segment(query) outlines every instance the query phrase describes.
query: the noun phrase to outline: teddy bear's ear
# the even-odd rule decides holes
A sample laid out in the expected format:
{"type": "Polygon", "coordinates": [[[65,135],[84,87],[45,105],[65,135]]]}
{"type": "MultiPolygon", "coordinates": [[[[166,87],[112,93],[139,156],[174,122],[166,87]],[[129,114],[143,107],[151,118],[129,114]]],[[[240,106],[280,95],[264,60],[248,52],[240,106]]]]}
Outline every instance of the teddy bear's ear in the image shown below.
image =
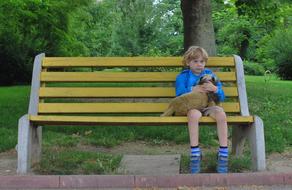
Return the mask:
{"type": "Polygon", "coordinates": [[[196,84],[199,85],[203,84],[202,83],[202,81],[204,77],[203,76],[201,77],[200,78],[197,82],[196,84]]]}
{"type": "Polygon", "coordinates": [[[204,80],[204,76],[201,76],[199,80],[199,82],[202,82],[204,80]]]}

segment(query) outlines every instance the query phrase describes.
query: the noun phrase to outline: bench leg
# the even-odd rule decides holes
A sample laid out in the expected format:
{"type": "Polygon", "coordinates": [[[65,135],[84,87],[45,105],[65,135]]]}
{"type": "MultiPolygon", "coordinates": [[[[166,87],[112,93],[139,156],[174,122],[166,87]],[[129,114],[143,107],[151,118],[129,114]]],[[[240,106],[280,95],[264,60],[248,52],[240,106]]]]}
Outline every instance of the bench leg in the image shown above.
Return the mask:
{"type": "Polygon", "coordinates": [[[242,154],[244,146],[245,140],[246,139],[248,140],[251,152],[252,160],[252,166],[253,170],[258,171],[263,171],[266,169],[265,148],[264,131],[264,127],[263,122],[260,117],[256,116],[255,117],[255,122],[250,126],[234,126],[233,130],[232,145],[232,151],[236,156],[240,156],[242,154]]]}
{"type": "Polygon", "coordinates": [[[255,120],[251,127],[248,127],[246,132],[248,141],[249,141],[251,152],[252,159],[253,169],[257,171],[262,171],[266,170],[266,166],[265,149],[264,129],[264,127],[263,122],[261,118],[257,116],[255,116],[255,120]]]}
{"type": "Polygon", "coordinates": [[[30,170],[32,165],[39,162],[41,158],[41,154],[42,132],[42,128],[40,127],[32,126],[30,122],[29,123],[28,115],[24,115],[19,119],[18,128],[18,143],[17,148],[18,154],[18,158],[17,173],[20,174],[27,174],[30,170]]]}

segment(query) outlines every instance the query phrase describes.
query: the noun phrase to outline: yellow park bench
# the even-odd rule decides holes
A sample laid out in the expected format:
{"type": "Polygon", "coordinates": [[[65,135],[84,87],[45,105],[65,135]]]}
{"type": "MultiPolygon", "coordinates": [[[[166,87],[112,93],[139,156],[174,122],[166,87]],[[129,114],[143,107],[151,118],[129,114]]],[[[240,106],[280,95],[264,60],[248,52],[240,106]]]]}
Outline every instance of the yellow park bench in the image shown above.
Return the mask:
{"type": "MultiPolygon", "coordinates": [[[[187,118],[175,116],[167,117],[160,117],[161,113],[167,108],[169,100],[175,96],[174,80],[182,67],[181,57],[45,57],[45,54],[40,54],[35,57],[28,114],[19,119],[18,140],[18,164],[17,171],[20,175],[27,173],[33,164],[39,162],[41,157],[42,126],[61,125],[125,125],[170,125],[187,124],[187,118]]],[[[232,151],[238,155],[242,153],[245,138],[249,141],[254,171],[265,170],[265,151],[263,121],[257,116],[253,116],[249,114],[245,84],[243,66],[240,56],[233,57],[210,57],[206,67],[213,69],[223,84],[227,100],[221,104],[228,116],[227,118],[228,124],[233,126],[232,131],[232,151]]],[[[215,125],[215,120],[209,117],[202,117],[199,123],[215,125]]]]}

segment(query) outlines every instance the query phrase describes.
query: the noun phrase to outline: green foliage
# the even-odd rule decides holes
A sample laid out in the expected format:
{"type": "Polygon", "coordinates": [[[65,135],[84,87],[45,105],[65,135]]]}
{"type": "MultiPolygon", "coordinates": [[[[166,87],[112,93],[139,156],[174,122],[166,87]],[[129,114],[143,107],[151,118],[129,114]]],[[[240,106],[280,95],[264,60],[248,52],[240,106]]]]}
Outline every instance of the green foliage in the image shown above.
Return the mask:
{"type": "Polygon", "coordinates": [[[0,148],[0,152],[2,152],[8,149],[9,149],[13,148],[13,144],[15,147],[16,143],[15,143],[17,140],[17,136],[15,134],[16,130],[9,129],[7,128],[1,127],[0,130],[0,134],[2,141],[1,139],[0,148]]]}
{"type": "Polygon", "coordinates": [[[69,30],[69,34],[80,43],[81,48],[85,48],[83,52],[81,50],[80,54],[84,56],[104,56],[108,55],[111,50],[112,42],[113,41],[112,36],[115,26],[118,21],[119,16],[118,12],[114,9],[116,1],[105,0],[98,3],[93,3],[89,6],[83,7],[77,10],[76,14],[72,14],[71,17],[69,30]]]}
{"type": "Polygon", "coordinates": [[[40,174],[62,175],[83,174],[112,174],[118,167],[121,160],[121,155],[114,155],[101,153],[97,153],[84,151],[80,151],[72,150],[67,148],[66,151],[62,149],[54,148],[56,149],[45,149],[44,153],[42,157],[42,160],[40,164],[36,166],[34,171],[40,174]]]}
{"type": "Polygon", "coordinates": [[[229,168],[230,172],[237,173],[243,172],[246,171],[250,171],[252,167],[250,166],[252,166],[251,161],[251,157],[252,156],[244,154],[246,155],[244,155],[240,157],[236,157],[232,155],[230,155],[229,164],[229,168]]]}
{"type": "MultiPolygon", "coordinates": [[[[72,1],[68,0],[61,1],[53,0],[28,0],[24,1],[17,0],[13,1],[0,1],[0,85],[8,85],[16,83],[25,83],[30,82],[33,59],[37,53],[44,52],[50,56],[160,56],[181,55],[183,51],[183,25],[180,4],[180,0],[137,0],[133,1],[105,0],[101,1],[85,0],[72,1]]],[[[268,44],[266,40],[272,37],[275,30],[287,27],[292,24],[292,7],[290,2],[276,0],[268,1],[248,1],[242,0],[232,1],[212,0],[213,12],[213,19],[216,35],[216,42],[218,46],[218,55],[224,55],[239,54],[246,60],[259,63],[264,66],[266,70],[276,71],[276,62],[262,53],[268,44]]],[[[286,71],[290,68],[287,62],[283,61],[281,65],[282,70],[286,71]]]]}
{"type": "Polygon", "coordinates": [[[291,123],[290,118],[292,118],[291,106],[292,92],[292,82],[288,81],[280,81],[273,76],[266,75],[265,77],[246,77],[248,98],[249,98],[249,107],[251,114],[255,114],[260,116],[264,120],[265,130],[266,152],[280,152],[284,150],[285,146],[289,145],[292,141],[291,136],[286,134],[291,127],[291,123]]]}
{"type": "Polygon", "coordinates": [[[51,1],[45,0],[47,1],[28,0],[24,1],[18,0],[14,1],[0,1],[0,85],[9,85],[15,83],[30,81],[33,59],[34,56],[40,52],[44,52],[50,55],[58,56],[59,55],[76,55],[75,53],[81,51],[71,51],[75,49],[75,40],[66,34],[68,31],[69,15],[80,6],[87,5],[91,0],[70,2],[70,0],[60,1],[55,0],[51,1]]]}
{"type": "Polygon", "coordinates": [[[116,24],[113,29],[112,38],[111,55],[131,56],[138,55],[177,55],[181,53],[182,49],[182,22],[181,11],[178,3],[173,1],[163,0],[156,4],[148,0],[142,0],[138,1],[117,1],[115,9],[119,12],[116,24]]]}
{"type": "Polygon", "coordinates": [[[250,75],[263,76],[265,74],[265,70],[263,66],[257,63],[246,61],[244,61],[244,72],[246,75],[250,75]]]}
{"type": "Polygon", "coordinates": [[[120,14],[113,33],[113,44],[112,55],[122,55],[126,56],[141,55],[149,43],[155,36],[155,27],[156,23],[154,19],[153,20],[153,15],[152,2],[147,0],[133,1],[126,1],[118,1],[117,4],[116,9],[120,14]]]}
{"type": "Polygon", "coordinates": [[[17,133],[18,119],[27,112],[28,108],[29,90],[31,89],[27,86],[15,86],[13,87],[1,87],[0,90],[0,126],[0,152],[8,150],[14,148],[17,143],[17,133]]]}
{"type": "Polygon", "coordinates": [[[276,65],[273,59],[269,58],[266,46],[271,41],[271,37],[270,35],[266,35],[256,44],[258,44],[258,48],[256,50],[256,58],[261,65],[266,69],[264,70],[269,70],[270,72],[275,73],[277,68],[276,69],[276,65]]]}
{"type": "Polygon", "coordinates": [[[270,32],[279,24],[280,20],[280,11],[281,3],[277,0],[260,0],[262,1],[252,0],[247,1],[245,0],[238,0],[234,3],[237,9],[238,15],[243,15],[247,16],[253,20],[254,20],[260,25],[264,27],[267,32],[270,32]]]}
{"type": "Polygon", "coordinates": [[[216,39],[218,47],[218,55],[231,55],[236,54],[241,55],[242,45],[245,41],[247,43],[246,45],[248,48],[243,58],[249,59],[254,56],[254,51],[251,50],[255,48],[255,39],[259,33],[255,33],[256,29],[255,23],[246,16],[238,16],[234,7],[229,8],[229,9],[214,13],[213,14],[214,25],[216,33],[216,39]]]}
{"type": "MultiPolygon", "coordinates": [[[[244,60],[248,60],[250,62],[257,62],[264,67],[264,69],[273,72],[279,71],[277,63],[274,61],[274,57],[267,56],[267,48],[276,49],[275,47],[269,45],[275,31],[279,30],[280,31],[284,28],[286,28],[292,24],[292,5],[286,1],[280,1],[276,0],[270,1],[249,1],[241,0],[224,2],[219,0],[213,0],[213,5],[214,9],[213,14],[213,19],[216,35],[216,40],[218,47],[218,51],[219,55],[226,55],[237,54],[241,55],[244,60]]],[[[281,67],[283,71],[289,72],[289,63],[284,61],[281,67]]],[[[246,68],[249,69],[249,63],[246,68]]]]}
{"type": "Polygon", "coordinates": [[[266,49],[267,56],[266,54],[266,56],[274,61],[277,67],[276,71],[281,78],[287,80],[292,80],[292,49],[291,45],[292,41],[292,27],[291,27],[287,29],[276,30],[275,34],[267,44],[266,49]]]}

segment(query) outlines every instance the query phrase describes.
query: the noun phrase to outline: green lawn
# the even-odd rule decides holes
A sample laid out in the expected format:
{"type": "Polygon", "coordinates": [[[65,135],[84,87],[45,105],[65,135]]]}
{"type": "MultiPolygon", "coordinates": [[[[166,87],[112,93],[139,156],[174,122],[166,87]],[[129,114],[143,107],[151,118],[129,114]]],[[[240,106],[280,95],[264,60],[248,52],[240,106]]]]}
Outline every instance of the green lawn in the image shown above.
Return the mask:
{"type": "Polygon", "coordinates": [[[0,152],[2,152],[9,149],[14,148],[17,142],[17,132],[18,118],[20,118],[23,114],[27,113],[28,107],[29,96],[30,88],[27,86],[15,86],[11,87],[0,87],[0,152]]]}
{"type": "Polygon", "coordinates": [[[292,81],[280,81],[275,78],[248,76],[250,77],[246,77],[248,100],[249,98],[249,108],[252,114],[258,115],[263,119],[265,128],[266,152],[280,152],[284,150],[284,148],[292,145],[292,85],[292,81]]]}
{"type": "MultiPolygon", "coordinates": [[[[43,145],[45,150],[51,150],[57,147],[60,150],[68,148],[72,148],[71,152],[80,156],[74,157],[69,153],[65,154],[60,151],[55,151],[53,155],[43,153],[44,161],[42,163],[40,173],[60,173],[60,168],[48,164],[56,161],[56,157],[62,160],[59,164],[60,166],[69,164],[63,162],[62,158],[68,157],[72,157],[74,163],[82,163],[78,171],[85,170],[83,173],[91,173],[91,170],[85,168],[91,168],[92,160],[100,165],[96,170],[103,170],[99,173],[111,173],[116,164],[120,158],[119,156],[99,155],[92,155],[92,153],[79,153],[73,149],[79,144],[111,147],[127,141],[143,140],[157,145],[169,142],[176,143],[188,143],[188,132],[186,127],[182,126],[165,126],[161,127],[153,126],[142,127],[128,126],[120,126],[78,127],[44,127],[43,132],[43,145]],[[112,165],[103,161],[107,156],[111,157],[112,165]],[[87,160],[80,161],[87,156],[87,160]]],[[[281,152],[287,147],[291,146],[292,142],[292,81],[281,81],[274,77],[270,78],[253,76],[247,76],[246,79],[250,113],[258,115],[264,120],[265,129],[266,149],[267,153],[274,152],[281,152]]],[[[15,86],[11,87],[0,87],[0,152],[14,148],[17,142],[17,125],[18,119],[27,112],[30,88],[27,86],[15,86]]],[[[212,127],[200,127],[200,141],[203,146],[217,146],[216,130],[212,127]]],[[[77,171],[68,171],[63,168],[63,173],[71,174],[77,171]]],[[[234,171],[240,171],[236,169],[243,166],[235,166],[234,171]]]]}

